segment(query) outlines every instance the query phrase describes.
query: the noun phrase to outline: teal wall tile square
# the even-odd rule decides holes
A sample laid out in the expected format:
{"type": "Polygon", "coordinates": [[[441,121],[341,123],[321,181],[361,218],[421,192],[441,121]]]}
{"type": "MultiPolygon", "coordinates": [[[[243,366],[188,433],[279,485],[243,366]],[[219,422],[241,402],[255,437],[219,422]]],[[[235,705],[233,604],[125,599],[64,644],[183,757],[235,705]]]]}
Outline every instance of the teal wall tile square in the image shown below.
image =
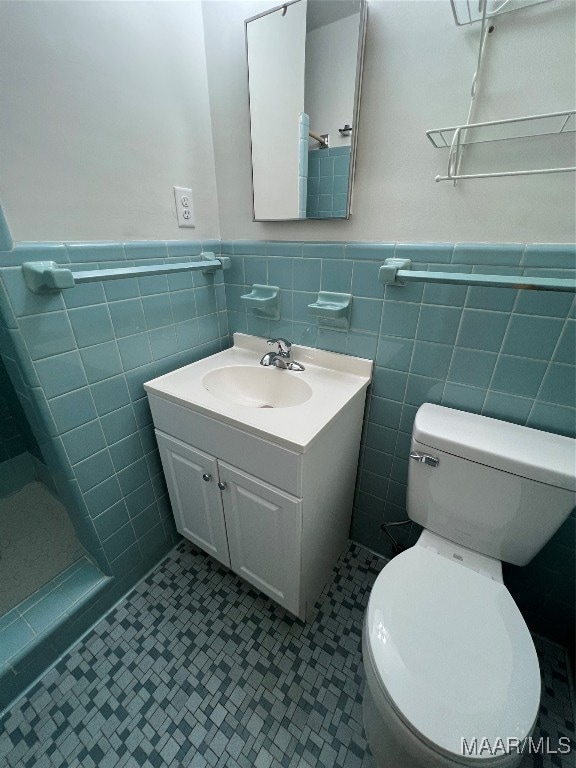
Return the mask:
{"type": "Polygon", "coordinates": [[[139,291],[141,296],[147,296],[168,292],[168,276],[160,274],[158,275],[151,275],[138,278],[139,291]]]}
{"type": "Polygon", "coordinates": [[[116,475],[109,477],[99,484],[84,493],[84,498],[90,517],[94,518],[110,507],[122,500],[122,493],[116,475]]]}
{"type": "Polygon", "coordinates": [[[420,315],[417,332],[417,336],[419,340],[437,342],[447,344],[451,344],[455,341],[457,334],[461,316],[461,309],[453,307],[445,307],[423,304],[420,311],[420,315]]]}
{"type": "Polygon", "coordinates": [[[70,351],[76,348],[76,343],[68,317],[67,313],[63,311],[57,311],[38,315],[22,317],[19,323],[23,338],[31,359],[36,360],[60,353],[70,351]]]}
{"type": "Polygon", "coordinates": [[[511,318],[502,349],[504,353],[548,360],[554,351],[564,324],[563,320],[556,318],[529,316],[514,314],[511,318]]]}
{"type": "Polygon", "coordinates": [[[175,323],[185,322],[197,316],[197,311],[195,295],[195,291],[189,290],[181,291],[170,296],[170,300],[172,311],[172,316],[175,323]]]}
{"type": "Polygon", "coordinates": [[[135,462],[142,457],[143,453],[142,445],[138,434],[134,433],[114,444],[109,447],[109,451],[116,473],[124,469],[135,462]]]}
{"type": "Polygon", "coordinates": [[[482,351],[463,348],[455,348],[448,376],[449,381],[485,389],[489,386],[496,363],[498,357],[496,353],[482,351]]]}
{"type": "Polygon", "coordinates": [[[350,169],[350,157],[344,155],[334,156],[334,173],[335,177],[342,177],[346,178],[347,183],[350,169]]]}
{"type": "Polygon", "coordinates": [[[321,281],[321,289],[324,291],[331,291],[343,293],[350,293],[352,280],[352,262],[347,260],[329,260],[325,259],[322,264],[321,281]]]}
{"type": "Polygon", "coordinates": [[[381,451],[385,453],[394,454],[398,432],[396,430],[381,426],[374,423],[368,423],[366,430],[365,443],[366,447],[381,451]]]}
{"type": "Polygon", "coordinates": [[[86,387],[57,397],[50,400],[49,405],[54,421],[60,433],[73,429],[94,419],[97,415],[96,411],[89,388],[86,387]]]}
{"type": "Polygon", "coordinates": [[[380,326],[382,314],[382,304],[381,300],[361,298],[353,298],[352,302],[351,321],[351,326],[355,329],[363,329],[377,333],[380,326]]]}
{"type": "Polygon", "coordinates": [[[453,262],[463,264],[513,266],[519,265],[524,251],[524,246],[520,244],[464,243],[455,243],[453,253],[453,262]]]}
{"type": "Polygon", "coordinates": [[[376,367],[373,374],[372,391],[373,395],[391,400],[402,402],[404,398],[408,377],[407,373],[376,367]]]}
{"type": "Polygon", "coordinates": [[[108,305],[109,310],[115,334],[119,338],[135,334],[146,330],[146,321],[141,299],[129,299],[116,301],[108,305]]]}
{"type": "Polygon", "coordinates": [[[104,449],[92,455],[76,465],[74,469],[77,482],[82,492],[86,492],[110,478],[115,474],[113,465],[108,450],[104,449]]]}
{"type": "Polygon", "coordinates": [[[304,258],[339,259],[344,259],[346,247],[344,243],[338,242],[331,242],[329,243],[303,243],[302,254],[304,258]]]}
{"type": "Polygon", "coordinates": [[[448,345],[419,341],[415,342],[411,368],[411,372],[436,378],[446,378],[452,357],[453,347],[448,345]]]}
{"type": "Polygon", "coordinates": [[[100,421],[108,445],[116,442],[136,432],[137,426],[133,408],[132,405],[126,405],[105,415],[101,416],[100,421]]]}
{"type": "Polygon", "coordinates": [[[519,294],[515,309],[516,313],[558,317],[565,317],[573,304],[574,296],[570,293],[563,293],[552,291],[541,291],[523,290],[519,294]]]}
{"type": "Polygon", "coordinates": [[[346,258],[356,260],[371,260],[383,263],[385,259],[394,257],[395,247],[395,243],[388,243],[384,242],[380,243],[352,242],[346,244],[346,258]]]}
{"type": "Polygon", "coordinates": [[[136,541],[134,532],[131,523],[127,523],[116,531],[113,535],[103,542],[103,549],[110,561],[114,561],[118,557],[128,550],[136,541]]]}
{"type": "Polygon", "coordinates": [[[537,394],[548,365],[542,361],[504,355],[500,355],[496,367],[490,388],[501,392],[534,398],[537,394]]]}
{"type": "Polygon", "coordinates": [[[150,479],[146,459],[142,458],[117,474],[118,479],[122,491],[125,497],[150,479]]]}
{"type": "Polygon", "coordinates": [[[116,243],[66,243],[66,248],[68,252],[69,261],[72,263],[93,262],[102,262],[117,261],[125,259],[125,253],[122,244],[116,243]]]}
{"type": "Polygon", "coordinates": [[[80,356],[77,351],[73,351],[39,360],[35,364],[37,375],[46,397],[51,398],[85,386],[87,381],[80,356]]]}
{"type": "Polygon", "coordinates": [[[80,356],[88,381],[92,384],[103,379],[107,379],[122,372],[122,362],[118,353],[118,347],[115,341],[108,341],[103,344],[96,344],[92,347],[86,347],[80,350],[80,356]]]}
{"type": "Polygon", "coordinates": [[[478,414],[481,412],[486,396],[486,390],[478,388],[450,382],[446,382],[441,403],[444,406],[478,414]]]}
{"type": "Polygon", "coordinates": [[[234,255],[238,255],[245,256],[245,255],[262,256],[266,256],[267,243],[262,241],[242,240],[234,240],[233,245],[234,255]]]}
{"type": "MultiPolygon", "coordinates": [[[[289,257],[270,259],[268,262],[268,284],[277,286],[283,290],[292,290],[293,284],[293,275],[294,259],[289,257]]],[[[303,262],[300,258],[296,263],[299,268],[303,262]]]]}
{"type": "Polygon", "coordinates": [[[319,348],[334,352],[343,353],[346,351],[346,334],[340,331],[330,330],[322,328],[318,328],[317,343],[319,348]]]}
{"type": "MultiPolygon", "coordinates": [[[[137,278],[124,278],[126,279],[107,281],[103,283],[103,287],[107,302],[112,302],[136,298],[140,296],[137,278]]],[[[126,262],[125,266],[133,266],[133,262],[126,262]]]]}
{"type": "Polygon", "coordinates": [[[576,321],[569,319],[565,323],[559,342],[554,354],[554,358],[555,362],[560,362],[573,365],[576,364],[576,321]]]}
{"type": "Polygon", "coordinates": [[[573,244],[527,244],[523,260],[524,267],[540,267],[549,268],[572,269],[576,269],[576,246],[573,244]]]}
{"type": "Polygon", "coordinates": [[[394,456],[371,448],[366,448],[363,455],[363,468],[373,473],[381,476],[385,478],[389,477],[392,467],[394,456]]]}
{"type": "Polygon", "coordinates": [[[321,259],[306,258],[294,263],[293,276],[293,287],[295,291],[305,291],[316,292],[320,290],[320,283],[321,267],[322,263],[321,259]]]}
{"type": "Polygon", "coordinates": [[[147,481],[126,496],[126,504],[130,517],[135,517],[144,511],[149,506],[156,501],[156,497],[152,483],[147,481]]]}
{"type": "Polygon", "coordinates": [[[540,392],[538,394],[538,399],[547,402],[570,407],[576,407],[576,382],[575,375],[576,369],[574,365],[566,365],[558,363],[552,363],[549,367],[544,378],[540,392]]]}
{"type": "Polygon", "coordinates": [[[379,339],[376,359],[377,365],[397,370],[408,371],[410,366],[414,343],[412,340],[395,337],[380,335],[379,339]]]}
{"type": "Polygon", "coordinates": [[[106,447],[106,443],[99,420],[97,419],[85,424],[62,435],[62,442],[67,453],[71,464],[73,465],[87,458],[95,452],[102,450],[106,447]]]}
{"type": "Polygon", "coordinates": [[[525,425],[533,404],[533,400],[527,398],[510,395],[498,392],[490,391],[487,395],[482,411],[482,415],[522,425],[525,425]]]}
{"type": "Polygon", "coordinates": [[[151,259],[156,260],[168,258],[168,251],[166,242],[160,241],[132,241],[124,244],[124,251],[127,259],[151,259]]]}
{"type": "Polygon", "coordinates": [[[100,416],[115,410],[130,403],[130,396],[124,375],[118,375],[92,385],[91,390],[95,405],[100,416]]]}
{"type": "Polygon", "coordinates": [[[213,289],[209,287],[200,287],[195,290],[195,299],[198,316],[202,316],[216,312],[217,308],[213,289]]]}
{"type": "Polygon", "coordinates": [[[92,305],[102,304],[106,302],[106,298],[104,290],[104,284],[99,282],[76,284],[72,290],[66,290],[61,293],[67,308],[73,308],[84,307],[92,305]]]}
{"type": "Polygon", "coordinates": [[[106,305],[96,305],[94,306],[85,307],[69,310],[69,317],[78,347],[85,347],[109,341],[114,338],[114,332],[108,309],[106,305]]]}
{"type": "Polygon", "coordinates": [[[303,242],[293,242],[285,241],[273,242],[267,241],[265,251],[267,256],[276,257],[281,257],[302,258],[302,252],[303,242]]]}
{"type": "Polygon", "coordinates": [[[446,264],[450,263],[453,249],[453,245],[448,243],[421,243],[417,244],[403,243],[396,245],[395,252],[395,257],[407,259],[417,263],[437,263],[446,264]]]}
{"type": "Polygon", "coordinates": [[[150,330],[164,326],[173,324],[174,320],[172,310],[170,296],[166,294],[160,294],[156,295],[148,296],[142,298],[142,303],[147,329],[150,330]]]}
{"type": "Polygon", "coordinates": [[[372,262],[353,261],[352,292],[353,296],[383,299],[383,294],[382,285],[378,280],[379,264],[372,262]]]}
{"type": "Polygon", "coordinates": [[[175,327],[178,349],[180,351],[184,351],[199,345],[198,318],[181,323],[177,323],[175,327]]]}
{"type": "Polygon", "coordinates": [[[504,313],[489,312],[478,310],[464,309],[456,344],[460,346],[489,351],[499,351],[508,325],[509,315],[504,313]]]}
{"type": "Polygon", "coordinates": [[[511,311],[516,301],[516,291],[506,288],[484,287],[472,286],[468,288],[466,300],[466,306],[471,308],[500,311],[511,311]]]}
{"type": "Polygon", "coordinates": [[[572,407],[564,407],[539,401],[535,401],[526,425],[537,429],[541,429],[574,438],[576,437],[576,408],[572,407]]]}
{"type": "MultiPolygon", "coordinates": [[[[370,413],[369,417],[371,421],[377,424],[395,429],[399,428],[402,410],[402,403],[397,401],[399,399],[393,400],[381,397],[373,396],[370,402],[370,413]]],[[[400,385],[396,391],[403,394],[403,389],[400,385]]]]}
{"type": "Polygon", "coordinates": [[[124,501],[120,501],[103,512],[94,519],[94,525],[101,540],[105,540],[113,535],[121,528],[129,522],[128,512],[124,501]]]}
{"type": "Polygon", "coordinates": [[[165,327],[149,331],[149,340],[153,359],[156,360],[175,354],[179,351],[177,338],[174,326],[167,326],[165,327]]]}
{"type": "Polygon", "coordinates": [[[166,242],[169,257],[185,259],[198,257],[201,254],[203,249],[201,241],[185,240],[175,240],[166,242]]]}
{"type": "Polygon", "coordinates": [[[376,355],[378,340],[377,331],[373,333],[367,333],[359,331],[350,330],[347,335],[347,341],[346,350],[347,354],[361,358],[374,360],[376,355]]]}
{"type": "Polygon", "coordinates": [[[360,491],[371,496],[384,501],[388,494],[390,480],[377,474],[373,474],[366,469],[362,474],[361,480],[359,486],[360,491]]]}
{"type": "Polygon", "coordinates": [[[140,538],[144,536],[153,528],[160,523],[160,516],[157,503],[155,501],[140,514],[132,518],[132,524],[137,538],[140,538]]]}
{"type": "Polygon", "coordinates": [[[419,283],[416,282],[404,285],[398,284],[392,284],[385,286],[384,293],[385,300],[407,302],[419,304],[422,302],[425,287],[424,283],[419,283]]]}
{"type": "Polygon", "coordinates": [[[149,337],[147,333],[141,333],[127,337],[118,339],[117,343],[122,365],[122,368],[116,372],[120,373],[122,369],[126,371],[148,364],[152,361],[152,354],[150,346],[149,337]]]}
{"type": "Polygon", "coordinates": [[[407,338],[415,338],[420,310],[419,305],[400,301],[390,301],[386,299],[383,305],[381,328],[381,333],[390,336],[401,336],[407,338]]]}
{"type": "Polygon", "coordinates": [[[420,405],[426,402],[438,404],[441,402],[445,381],[419,375],[409,374],[405,396],[406,403],[414,405],[420,405]]]}

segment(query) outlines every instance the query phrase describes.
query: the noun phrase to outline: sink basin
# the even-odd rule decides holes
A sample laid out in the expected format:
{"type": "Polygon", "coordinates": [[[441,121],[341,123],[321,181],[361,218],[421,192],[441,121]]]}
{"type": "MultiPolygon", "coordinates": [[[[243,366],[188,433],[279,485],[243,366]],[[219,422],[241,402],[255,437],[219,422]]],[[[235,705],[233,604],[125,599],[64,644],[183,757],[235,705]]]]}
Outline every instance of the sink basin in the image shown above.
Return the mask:
{"type": "Polygon", "coordinates": [[[210,370],[202,379],[202,386],[214,396],[230,403],[252,408],[285,408],[299,405],[310,399],[313,390],[306,382],[298,378],[298,374],[272,367],[239,366],[235,365],[210,370]]]}

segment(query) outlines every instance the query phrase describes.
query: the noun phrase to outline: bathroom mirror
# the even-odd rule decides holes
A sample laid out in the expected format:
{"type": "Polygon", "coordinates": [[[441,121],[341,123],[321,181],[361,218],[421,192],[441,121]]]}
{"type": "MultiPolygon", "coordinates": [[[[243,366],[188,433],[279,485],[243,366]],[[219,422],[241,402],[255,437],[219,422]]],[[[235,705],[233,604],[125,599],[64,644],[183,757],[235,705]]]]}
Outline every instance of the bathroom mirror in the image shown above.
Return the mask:
{"type": "Polygon", "coordinates": [[[259,221],[314,219],[345,219],[350,217],[354,173],[366,16],[366,0],[294,0],[245,20],[248,73],[252,167],[253,219],[259,221]]]}

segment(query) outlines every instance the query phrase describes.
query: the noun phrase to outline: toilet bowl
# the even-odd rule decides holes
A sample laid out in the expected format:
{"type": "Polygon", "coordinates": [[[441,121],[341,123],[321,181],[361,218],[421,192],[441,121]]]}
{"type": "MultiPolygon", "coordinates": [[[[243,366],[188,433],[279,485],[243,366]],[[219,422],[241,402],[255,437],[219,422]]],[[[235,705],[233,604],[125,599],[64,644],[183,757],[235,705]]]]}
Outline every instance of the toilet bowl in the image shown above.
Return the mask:
{"type": "Polygon", "coordinates": [[[378,576],[371,591],[363,628],[363,657],[366,680],[363,711],[367,739],[379,768],[445,768],[471,765],[489,768],[510,768],[521,763],[523,754],[515,747],[532,734],[539,708],[540,692],[539,666],[532,638],[516,604],[502,581],[502,559],[519,565],[527,563],[567,517],[574,505],[576,486],[573,463],[576,441],[443,407],[426,404],[419,409],[414,426],[408,484],[408,514],[425,528],[416,544],[390,561],[378,576]]]}

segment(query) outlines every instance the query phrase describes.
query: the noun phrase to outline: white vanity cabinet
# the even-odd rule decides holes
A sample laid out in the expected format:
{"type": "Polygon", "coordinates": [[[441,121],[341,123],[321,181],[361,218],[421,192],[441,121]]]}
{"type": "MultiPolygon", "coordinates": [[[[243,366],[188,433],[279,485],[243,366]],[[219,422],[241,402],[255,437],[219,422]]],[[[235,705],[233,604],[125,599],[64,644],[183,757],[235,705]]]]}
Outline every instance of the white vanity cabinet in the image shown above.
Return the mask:
{"type": "Polygon", "coordinates": [[[176,525],[181,534],[298,617],[310,618],[313,607],[348,540],[366,392],[371,376],[373,362],[304,347],[293,347],[294,359],[305,365],[302,372],[267,370],[258,363],[268,348],[265,340],[234,333],[234,347],[145,383],[176,525]],[[295,391],[297,384],[308,393],[306,399],[262,406],[250,400],[259,386],[261,394],[295,391]],[[219,376],[225,368],[225,391],[210,388],[214,373],[219,376]],[[239,391],[246,381],[250,382],[248,389],[239,391]]]}
{"type": "Polygon", "coordinates": [[[302,501],[283,492],[254,477],[207,454],[170,437],[157,430],[156,435],[177,528],[180,533],[293,613],[299,614],[300,566],[302,519],[302,501]]]}

